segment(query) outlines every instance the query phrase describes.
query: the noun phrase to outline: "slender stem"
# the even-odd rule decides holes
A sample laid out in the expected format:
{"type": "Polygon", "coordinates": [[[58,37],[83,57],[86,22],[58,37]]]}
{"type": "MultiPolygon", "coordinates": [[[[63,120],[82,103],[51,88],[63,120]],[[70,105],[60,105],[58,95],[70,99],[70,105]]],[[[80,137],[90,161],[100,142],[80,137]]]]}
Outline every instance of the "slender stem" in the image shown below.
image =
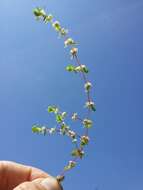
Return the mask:
{"type": "MultiPolygon", "coordinates": [[[[65,176],[65,173],[69,171],[67,170],[63,170],[60,175],[61,176],[65,176]]],[[[76,162],[78,159],[78,157],[75,157],[75,158],[70,161],[76,162]]]]}
{"type": "MultiPolygon", "coordinates": [[[[82,66],[78,57],[76,53],[75,56],[74,56],[77,63],[80,67],[82,70],[82,66]]],[[[84,72],[82,72],[82,76],[85,83],[88,82],[88,81],[84,72]]],[[[91,102],[90,93],[91,92],[87,91],[87,98],[88,102],[91,102]]],[[[89,129],[87,127],[85,131],[85,136],[88,136],[89,129]]],[[[88,110],[87,117],[88,118],[89,118],[90,110],[88,110]]]]}
{"type": "MultiPolygon", "coordinates": [[[[73,57],[74,58],[75,58],[77,64],[81,69],[81,71],[82,71],[82,65],[80,62],[80,61],[76,53],[73,57]]],[[[83,79],[84,83],[87,83],[88,81],[85,73],[84,72],[81,72],[81,74],[83,79]]],[[[77,142],[75,142],[75,144],[76,148],[82,151],[83,149],[82,145],[80,143],[79,146],[77,142]]],[[[86,96],[87,94],[87,101],[90,102],[91,102],[90,91],[87,91],[86,96]]],[[[64,177],[66,172],[68,171],[63,170],[60,175],[61,176],[63,176],[64,177]]],[[[60,129],[56,127],[56,131],[57,133],[61,133],[61,130],[60,129]]],[[[85,135],[88,136],[88,128],[86,128],[85,131],[85,135]]],[[[81,136],[79,134],[75,133],[77,138],[81,139],[81,136]]],[[[91,111],[88,109],[87,115],[87,119],[88,118],[91,111]]],[[[77,120],[80,120],[78,121],[83,122],[83,119],[82,119],[78,117],[77,120]]],[[[76,157],[71,161],[77,161],[78,159],[78,157],[76,157]]],[[[45,16],[43,16],[43,21],[45,21],[47,15],[45,16]]],[[[67,129],[66,134],[68,137],[68,131],[67,129]]],[[[51,19],[50,23],[53,24],[53,22],[51,19]]],[[[65,38],[66,36],[66,38],[69,37],[67,35],[63,37],[65,38]]],[[[50,131],[50,128],[47,128],[47,130],[49,129],[50,131]]]]}
{"type": "MultiPolygon", "coordinates": [[[[81,134],[80,136],[76,131],[75,134],[78,138],[81,138],[81,134]]],[[[61,130],[57,128],[56,127],[56,132],[59,133],[61,133],[61,130]]],[[[50,130],[51,128],[46,127],[47,130],[50,130]]],[[[67,132],[68,132],[68,131],[67,130],[67,132]]],[[[67,134],[67,136],[68,136],[68,135],[67,134]]]]}
{"type": "Polygon", "coordinates": [[[82,123],[83,121],[83,119],[82,119],[78,117],[77,116],[77,120],[81,121],[82,123]]]}
{"type": "MultiPolygon", "coordinates": [[[[78,65],[79,65],[82,70],[82,66],[78,58],[77,54],[76,53],[75,56],[74,56],[78,65]]],[[[82,72],[83,79],[86,84],[87,81],[86,76],[84,72],[82,72]]]]}
{"type": "MultiPolygon", "coordinates": [[[[82,64],[81,64],[79,59],[76,53],[74,56],[76,61],[78,65],[78,67],[79,65],[82,70],[82,64]]],[[[87,78],[84,72],[81,73],[84,81],[86,84],[88,82],[87,78]]],[[[91,102],[90,92],[88,90],[87,92],[87,96],[88,102],[91,102]]]]}

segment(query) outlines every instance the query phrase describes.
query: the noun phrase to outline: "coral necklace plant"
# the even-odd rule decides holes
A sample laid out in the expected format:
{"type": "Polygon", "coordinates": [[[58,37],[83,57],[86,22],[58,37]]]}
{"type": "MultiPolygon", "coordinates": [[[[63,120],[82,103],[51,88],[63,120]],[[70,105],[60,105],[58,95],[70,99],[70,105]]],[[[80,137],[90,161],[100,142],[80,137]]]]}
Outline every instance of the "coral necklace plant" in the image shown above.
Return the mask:
{"type": "Polygon", "coordinates": [[[48,128],[48,127],[44,125],[34,124],[32,128],[33,133],[41,134],[46,135],[55,134],[57,133],[61,135],[65,135],[69,137],[71,140],[74,146],[73,150],[71,151],[71,155],[72,159],[69,161],[60,174],[56,178],[59,182],[63,181],[65,177],[66,172],[70,170],[76,166],[79,159],[82,159],[84,156],[84,148],[89,142],[88,130],[92,127],[93,123],[91,119],[89,118],[90,114],[91,111],[95,112],[96,111],[96,107],[94,102],[92,101],[90,93],[92,86],[91,82],[89,81],[88,80],[87,75],[89,71],[86,65],[81,64],[78,55],[78,51],[77,44],[72,38],[68,36],[68,30],[62,27],[59,21],[54,21],[53,15],[45,13],[44,9],[40,8],[34,8],[33,12],[37,20],[41,20],[43,23],[47,24],[51,24],[51,25],[61,38],[63,38],[64,42],[64,47],[69,48],[70,54],[72,59],[75,60],[76,65],[71,64],[66,67],[66,71],[77,74],[79,73],[83,76],[82,77],[84,84],[84,88],[87,98],[86,102],[85,103],[85,109],[87,109],[87,114],[86,118],[80,118],[79,114],[75,113],[71,115],[70,119],[76,122],[76,121],[80,121],[83,127],[83,135],[79,135],[78,133],[71,129],[71,127],[66,124],[65,119],[67,116],[67,112],[62,112],[57,106],[53,105],[48,107],[47,111],[54,114],[56,119],[57,127],[52,128],[48,128]]]}

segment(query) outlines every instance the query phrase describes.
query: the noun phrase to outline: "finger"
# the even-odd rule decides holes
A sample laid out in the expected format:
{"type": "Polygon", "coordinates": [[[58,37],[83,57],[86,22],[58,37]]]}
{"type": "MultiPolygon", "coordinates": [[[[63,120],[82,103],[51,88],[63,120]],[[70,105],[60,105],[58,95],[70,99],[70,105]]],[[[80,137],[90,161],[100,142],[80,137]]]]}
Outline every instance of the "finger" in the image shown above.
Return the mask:
{"type": "Polygon", "coordinates": [[[25,182],[21,184],[13,189],[14,190],[47,190],[39,184],[33,183],[35,182],[25,182]]]}
{"type": "Polygon", "coordinates": [[[61,190],[59,185],[56,179],[51,177],[50,177],[46,179],[37,179],[31,182],[26,182],[21,184],[15,188],[13,189],[16,190],[61,190]]]}
{"type": "Polygon", "coordinates": [[[47,189],[48,190],[63,190],[62,186],[61,185],[55,178],[51,177],[47,178],[42,181],[41,180],[41,185],[47,189]]]}
{"type": "Polygon", "coordinates": [[[38,178],[45,178],[50,176],[46,173],[36,168],[32,167],[26,166],[12,162],[6,161],[0,161],[0,189],[10,190],[12,189],[21,183],[27,181],[31,181],[38,178]]]}

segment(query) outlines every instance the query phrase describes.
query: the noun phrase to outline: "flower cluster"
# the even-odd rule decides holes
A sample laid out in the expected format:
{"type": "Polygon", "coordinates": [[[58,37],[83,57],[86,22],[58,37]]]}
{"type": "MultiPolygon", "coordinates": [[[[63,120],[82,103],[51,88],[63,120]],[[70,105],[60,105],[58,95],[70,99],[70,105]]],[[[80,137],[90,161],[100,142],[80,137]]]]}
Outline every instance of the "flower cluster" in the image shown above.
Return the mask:
{"type": "Polygon", "coordinates": [[[40,8],[34,8],[33,12],[37,20],[42,20],[45,24],[49,23],[54,29],[58,34],[58,36],[63,37],[64,41],[64,47],[66,48],[70,48],[69,53],[70,54],[72,59],[76,62],[76,65],[72,64],[66,66],[66,70],[69,72],[79,73],[83,76],[84,87],[87,99],[87,100],[84,107],[87,108],[88,117],[81,119],[78,114],[79,113],[74,112],[70,118],[73,122],[80,121],[80,122],[85,130],[85,134],[81,135],[77,134],[77,132],[73,131],[70,126],[66,123],[66,119],[69,115],[65,112],[61,112],[59,108],[56,106],[49,106],[47,110],[49,114],[50,113],[54,113],[56,122],[56,127],[50,128],[44,125],[44,126],[37,124],[33,125],[32,129],[33,133],[45,135],[49,135],[57,133],[61,135],[63,135],[69,137],[72,142],[75,146],[76,147],[72,150],[71,155],[73,159],[70,161],[68,163],[64,168],[61,174],[57,176],[57,180],[60,181],[64,180],[65,172],[68,171],[73,168],[77,165],[77,159],[81,159],[85,156],[84,147],[88,144],[90,140],[88,134],[88,130],[93,126],[93,122],[89,117],[89,112],[96,111],[96,107],[95,104],[91,98],[90,92],[92,88],[92,83],[87,79],[87,75],[89,72],[89,70],[86,65],[81,64],[79,59],[78,57],[78,53],[77,42],[72,38],[68,36],[68,30],[63,27],[58,20],[54,20],[54,18],[51,14],[47,14],[44,9],[40,8]]]}
{"type": "Polygon", "coordinates": [[[89,72],[86,66],[84,65],[76,66],[70,65],[69,64],[66,68],[67,71],[72,72],[78,73],[79,72],[88,73],[89,72]]]}

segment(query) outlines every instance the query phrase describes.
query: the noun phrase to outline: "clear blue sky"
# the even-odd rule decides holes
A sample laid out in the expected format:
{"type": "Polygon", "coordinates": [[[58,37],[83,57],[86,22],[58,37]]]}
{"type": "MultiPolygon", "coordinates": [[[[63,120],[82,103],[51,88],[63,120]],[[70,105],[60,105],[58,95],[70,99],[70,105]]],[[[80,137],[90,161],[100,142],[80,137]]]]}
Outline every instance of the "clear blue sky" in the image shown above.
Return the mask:
{"type": "Polygon", "coordinates": [[[46,113],[46,109],[49,104],[58,104],[62,110],[73,111],[80,111],[84,113],[81,109],[84,103],[85,96],[82,90],[82,84],[79,78],[65,72],[65,66],[70,64],[68,53],[63,47],[62,41],[58,40],[54,31],[48,26],[39,23],[35,21],[32,14],[32,10],[35,6],[40,5],[44,7],[58,19],[69,29],[71,36],[79,42],[79,52],[82,63],[87,64],[90,70],[90,78],[94,85],[93,94],[95,98],[97,106],[97,111],[94,118],[95,126],[92,130],[91,139],[92,141],[87,149],[87,154],[84,160],[68,175],[64,185],[65,189],[70,190],[74,189],[91,190],[95,190],[97,186],[99,190],[143,190],[143,184],[143,94],[143,0],[75,0],[71,1],[63,0],[59,1],[53,0],[27,0],[23,1],[15,0],[11,1],[7,0],[1,0],[0,3],[0,160],[11,160],[22,163],[35,166],[45,170],[51,174],[56,175],[69,159],[69,153],[72,147],[68,139],[60,137],[44,137],[31,134],[31,125],[36,122],[46,124],[51,128],[54,124],[54,118],[46,113]]]}

